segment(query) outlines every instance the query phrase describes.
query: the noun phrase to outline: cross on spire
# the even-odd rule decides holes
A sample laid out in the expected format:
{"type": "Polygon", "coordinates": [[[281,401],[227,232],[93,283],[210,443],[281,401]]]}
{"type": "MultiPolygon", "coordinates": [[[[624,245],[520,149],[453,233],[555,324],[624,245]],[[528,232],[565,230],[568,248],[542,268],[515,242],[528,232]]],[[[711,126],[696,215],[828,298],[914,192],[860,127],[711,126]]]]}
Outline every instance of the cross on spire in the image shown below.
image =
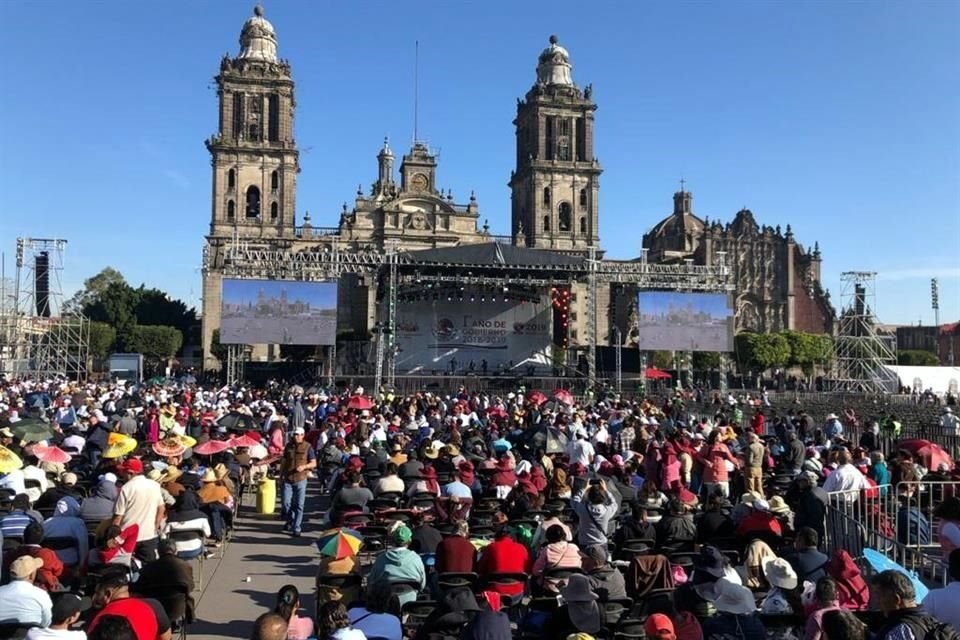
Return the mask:
{"type": "Polygon", "coordinates": [[[685,188],[686,182],[684,178],[681,178],[680,181],[681,187],[681,191],[682,193],[685,192],[685,188]]]}

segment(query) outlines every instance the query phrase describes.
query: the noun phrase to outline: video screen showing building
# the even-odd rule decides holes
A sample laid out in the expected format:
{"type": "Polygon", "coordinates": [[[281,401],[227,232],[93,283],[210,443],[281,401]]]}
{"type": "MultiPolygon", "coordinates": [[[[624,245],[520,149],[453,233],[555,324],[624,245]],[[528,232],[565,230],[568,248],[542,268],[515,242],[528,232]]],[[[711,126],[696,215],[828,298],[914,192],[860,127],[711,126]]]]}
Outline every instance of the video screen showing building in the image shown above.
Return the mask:
{"type": "Polygon", "coordinates": [[[659,350],[728,352],[733,350],[734,316],[731,297],[724,293],[691,293],[652,291],[643,291],[638,294],[638,345],[641,350],[659,350]]]}
{"type": "Polygon", "coordinates": [[[524,301],[486,298],[481,302],[479,292],[474,295],[467,291],[463,300],[420,300],[399,305],[397,321],[397,371],[402,373],[475,375],[524,374],[531,371],[541,373],[551,366],[552,307],[544,298],[534,301],[524,301]]]}
{"type": "Polygon", "coordinates": [[[336,343],[337,315],[337,282],[307,282],[247,279],[224,279],[222,285],[220,340],[222,344],[277,344],[300,345],[331,345],[336,343]]]}

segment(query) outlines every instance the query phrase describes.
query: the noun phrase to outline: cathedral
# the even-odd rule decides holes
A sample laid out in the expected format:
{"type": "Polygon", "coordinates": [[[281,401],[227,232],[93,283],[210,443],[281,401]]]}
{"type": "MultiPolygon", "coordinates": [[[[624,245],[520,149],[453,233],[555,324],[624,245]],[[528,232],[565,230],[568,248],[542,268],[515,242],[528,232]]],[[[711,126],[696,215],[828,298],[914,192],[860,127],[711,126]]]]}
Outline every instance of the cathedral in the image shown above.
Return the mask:
{"type": "MultiPolygon", "coordinates": [[[[467,202],[457,202],[437,186],[437,157],[426,144],[415,141],[399,160],[386,139],[376,156],[378,175],[369,190],[358,186],[352,206],[345,204],[338,220],[316,225],[307,212],[299,216],[296,200],[300,156],[294,134],[295,88],[290,62],[278,56],[277,32],[258,6],[242,27],[239,54],[222,58],[217,80],[219,108],[217,132],[206,141],[212,165],[212,210],[204,253],[203,338],[206,368],[218,365],[209,351],[214,331],[219,327],[226,256],[239,243],[288,252],[405,252],[503,245],[526,260],[603,258],[599,228],[600,163],[594,155],[595,111],[591,85],[577,86],[569,53],[553,35],[538,57],[533,85],[517,103],[515,168],[509,173],[511,236],[496,238],[480,220],[480,206],[472,192],[467,202]]],[[[714,264],[724,253],[733,272],[738,329],[831,332],[834,312],[820,284],[820,250],[803,248],[790,231],[758,225],[750,211],[739,211],[728,225],[695,216],[690,193],[683,188],[674,195],[673,213],[644,234],[645,259],[653,263],[714,264]]],[[[350,271],[339,276],[337,333],[356,342],[369,341],[378,319],[378,287],[375,274],[350,271]]],[[[608,284],[596,293],[598,345],[629,344],[636,295],[622,295],[622,285],[608,284]]],[[[569,310],[569,346],[582,345],[587,298],[572,284],[569,310]]],[[[271,360],[280,356],[276,345],[253,345],[253,360],[271,360]]]]}

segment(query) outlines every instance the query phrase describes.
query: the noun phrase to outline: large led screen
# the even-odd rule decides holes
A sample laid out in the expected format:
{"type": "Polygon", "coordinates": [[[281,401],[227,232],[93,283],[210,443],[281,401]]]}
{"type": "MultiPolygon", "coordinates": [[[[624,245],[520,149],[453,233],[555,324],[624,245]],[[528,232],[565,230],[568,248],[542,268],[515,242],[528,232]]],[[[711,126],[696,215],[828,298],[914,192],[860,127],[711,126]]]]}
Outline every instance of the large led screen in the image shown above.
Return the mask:
{"type": "Polygon", "coordinates": [[[542,372],[550,366],[552,320],[550,304],[542,299],[536,302],[498,299],[481,301],[478,294],[475,300],[423,300],[400,304],[397,316],[397,370],[403,373],[475,375],[485,375],[525,373],[531,369],[542,372]]]}
{"type": "Polygon", "coordinates": [[[220,340],[222,344],[278,344],[301,345],[331,345],[336,343],[337,313],[337,282],[308,282],[248,279],[224,279],[222,285],[220,340]]]}
{"type": "Polygon", "coordinates": [[[641,350],[660,350],[726,352],[733,351],[734,316],[731,297],[724,293],[689,293],[654,291],[641,291],[638,295],[638,345],[641,350]]]}

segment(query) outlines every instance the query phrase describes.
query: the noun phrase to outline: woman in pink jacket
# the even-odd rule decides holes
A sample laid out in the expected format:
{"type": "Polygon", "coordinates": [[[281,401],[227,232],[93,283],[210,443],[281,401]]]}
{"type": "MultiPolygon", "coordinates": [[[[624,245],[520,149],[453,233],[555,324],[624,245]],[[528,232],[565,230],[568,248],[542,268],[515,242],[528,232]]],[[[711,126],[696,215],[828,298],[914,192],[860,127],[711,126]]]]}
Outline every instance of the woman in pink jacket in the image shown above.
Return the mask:
{"type": "Polygon", "coordinates": [[[709,435],[706,446],[701,449],[699,459],[703,465],[703,484],[707,497],[719,490],[725,497],[729,497],[729,474],[727,463],[731,463],[735,466],[739,465],[736,459],[731,453],[728,447],[720,441],[720,433],[718,429],[714,429],[709,435]]]}
{"type": "Polygon", "coordinates": [[[548,576],[549,572],[556,569],[581,569],[582,563],[579,549],[577,545],[567,540],[567,534],[562,526],[555,524],[547,528],[545,535],[546,542],[535,562],[531,573],[535,581],[545,593],[554,594],[558,593],[562,579],[548,576]]]}

